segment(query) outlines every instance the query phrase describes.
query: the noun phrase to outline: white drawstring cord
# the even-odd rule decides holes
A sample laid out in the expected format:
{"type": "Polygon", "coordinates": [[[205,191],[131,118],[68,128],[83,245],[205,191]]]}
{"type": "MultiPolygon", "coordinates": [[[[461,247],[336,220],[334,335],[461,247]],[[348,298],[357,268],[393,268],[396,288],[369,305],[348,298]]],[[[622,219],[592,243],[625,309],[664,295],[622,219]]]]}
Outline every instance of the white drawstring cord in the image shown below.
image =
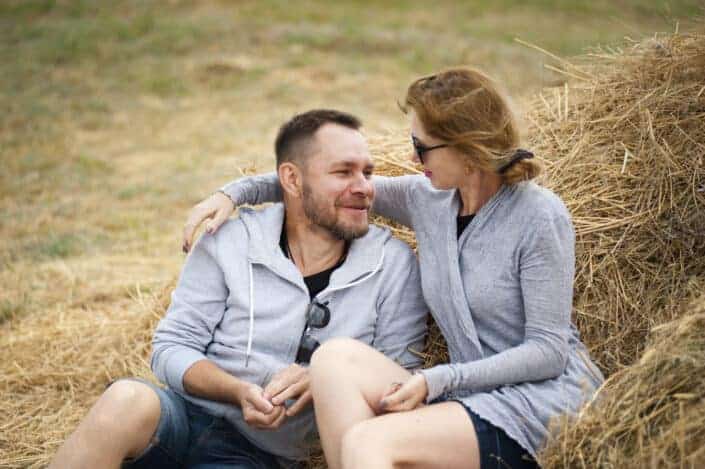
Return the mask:
{"type": "Polygon", "coordinates": [[[382,250],[382,254],[378,263],[374,270],[368,274],[357,280],[348,284],[339,286],[340,287],[335,287],[325,290],[325,292],[330,292],[354,286],[366,280],[375,274],[381,267],[383,263],[385,254],[385,250],[382,250]]]}
{"type": "Polygon", "coordinates": [[[253,272],[252,263],[250,262],[248,263],[249,273],[249,290],[250,294],[249,303],[249,330],[247,347],[246,354],[246,361],[245,366],[248,366],[251,350],[253,337],[254,319],[254,293],[253,276],[253,272]]]}

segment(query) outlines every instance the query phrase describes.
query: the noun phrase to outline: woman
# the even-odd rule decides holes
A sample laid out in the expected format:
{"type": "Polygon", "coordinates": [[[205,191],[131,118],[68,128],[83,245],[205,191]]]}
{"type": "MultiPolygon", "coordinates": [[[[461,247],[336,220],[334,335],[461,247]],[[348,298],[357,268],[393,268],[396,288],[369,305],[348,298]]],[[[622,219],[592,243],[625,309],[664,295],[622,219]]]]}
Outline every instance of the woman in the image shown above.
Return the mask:
{"type": "MultiPolygon", "coordinates": [[[[418,79],[409,86],[404,107],[410,119],[414,158],[424,165],[424,176],[375,177],[376,196],[373,211],[415,229],[424,297],[448,344],[450,362],[411,374],[376,351],[351,340],[340,339],[325,343],[316,353],[310,370],[317,420],[329,467],[393,467],[406,464],[444,468],[535,467],[535,457],[548,435],[549,420],[566,412],[575,412],[602,381],[571,321],[574,263],[574,232],[567,209],[556,195],[530,181],[540,170],[529,151],[519,150],[518,128],[506,100],[487,76],[476,70],[460,68],[418,79]]],[[[241,180],[224,189],[238,203],[261,203],[276,198],[277,177],[270,175],[241,180]]],[[[190,220],[212,219],[207,229],[212,230],[232,211],[232,203],[219,193],[193,209],[190,220]]]]}

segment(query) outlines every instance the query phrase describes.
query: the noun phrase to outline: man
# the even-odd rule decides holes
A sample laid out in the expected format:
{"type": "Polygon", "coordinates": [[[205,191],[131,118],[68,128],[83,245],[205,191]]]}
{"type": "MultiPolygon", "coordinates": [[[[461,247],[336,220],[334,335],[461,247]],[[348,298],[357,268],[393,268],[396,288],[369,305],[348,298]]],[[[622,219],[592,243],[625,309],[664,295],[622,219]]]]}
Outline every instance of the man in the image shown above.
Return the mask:
{"type": "Polygon", "coordinates": [[[239,219],[226,222],[216,234],[203,234],[188,256],[168,310],[154,333],[152,369],[166,389],[135,380],[121,380],[110,386],[58,452],[50,468],[169,467],[286,467],[307,456],[315,426],[306,365],[317,345],[329,338],[343,335],[367,342],[408,368],[421,365],[413,350],[423,347],[426,314],[415,257],[406,245],[390,236],[389,231],[369,224],[368,213],[375,192],[370,180],[373,166],[365,139],[359,131],[360,121],[348,114],[327,110],[315,110],[296,116],[281,127],[274,146],[284,202],[259,211],[242,209],[239,219]]]}

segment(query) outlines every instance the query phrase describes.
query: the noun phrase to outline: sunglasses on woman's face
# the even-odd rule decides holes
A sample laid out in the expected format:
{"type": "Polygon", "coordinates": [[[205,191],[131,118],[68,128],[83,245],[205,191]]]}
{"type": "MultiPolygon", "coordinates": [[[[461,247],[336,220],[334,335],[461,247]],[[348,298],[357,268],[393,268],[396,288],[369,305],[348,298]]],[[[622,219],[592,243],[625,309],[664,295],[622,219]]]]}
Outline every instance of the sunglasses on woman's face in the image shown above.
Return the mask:
{"type": "Polygon", "coordinates": [[[418,138],[412,135],[411,140],[412,138],[412,144],[419,159],[422,164],[424,164],[424,154],[432,150],[440,148],[447,147],[449,144],[441,144],[433,146],[427,146],[421,142],[418,138]]]}
{"type": "Polygon", "coordinates": [[[296,362],[302,364],[308,364],[314,352],[321,344],[310,333],[312,328],[324,328],[330,321],[330,311],[326,304],[319,303],[314,300],[309,306],[306,312],[306,324],[297,353],[296,362]]]}

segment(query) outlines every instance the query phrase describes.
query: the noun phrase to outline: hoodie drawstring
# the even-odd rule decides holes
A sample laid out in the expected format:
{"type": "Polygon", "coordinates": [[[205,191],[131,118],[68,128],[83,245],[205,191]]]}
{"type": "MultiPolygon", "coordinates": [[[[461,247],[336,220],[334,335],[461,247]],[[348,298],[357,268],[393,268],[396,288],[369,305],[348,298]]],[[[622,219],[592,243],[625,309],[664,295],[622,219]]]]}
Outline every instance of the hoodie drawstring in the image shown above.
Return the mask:
{"type": "Polygon", "coordinates": [[[342,289],[351,287],[363,282],[371,277],[379,271],[384,261],[385,252],[383,248],[382,254],[378,263],[374,269],[368,274],[355,281],[348,284],[339,286],[340,287],[335,287],[325,290],[325,292],[330,292],[342,289]]]}
{"type": "Polygon", "coordinates": [[[249,328],[245,367],[249,366],[248,365],[252,346],[254,323],[254,295],[253,274],[253,270],[252,263],[250,262],[248,263],[249,273],[249,328]]]}

